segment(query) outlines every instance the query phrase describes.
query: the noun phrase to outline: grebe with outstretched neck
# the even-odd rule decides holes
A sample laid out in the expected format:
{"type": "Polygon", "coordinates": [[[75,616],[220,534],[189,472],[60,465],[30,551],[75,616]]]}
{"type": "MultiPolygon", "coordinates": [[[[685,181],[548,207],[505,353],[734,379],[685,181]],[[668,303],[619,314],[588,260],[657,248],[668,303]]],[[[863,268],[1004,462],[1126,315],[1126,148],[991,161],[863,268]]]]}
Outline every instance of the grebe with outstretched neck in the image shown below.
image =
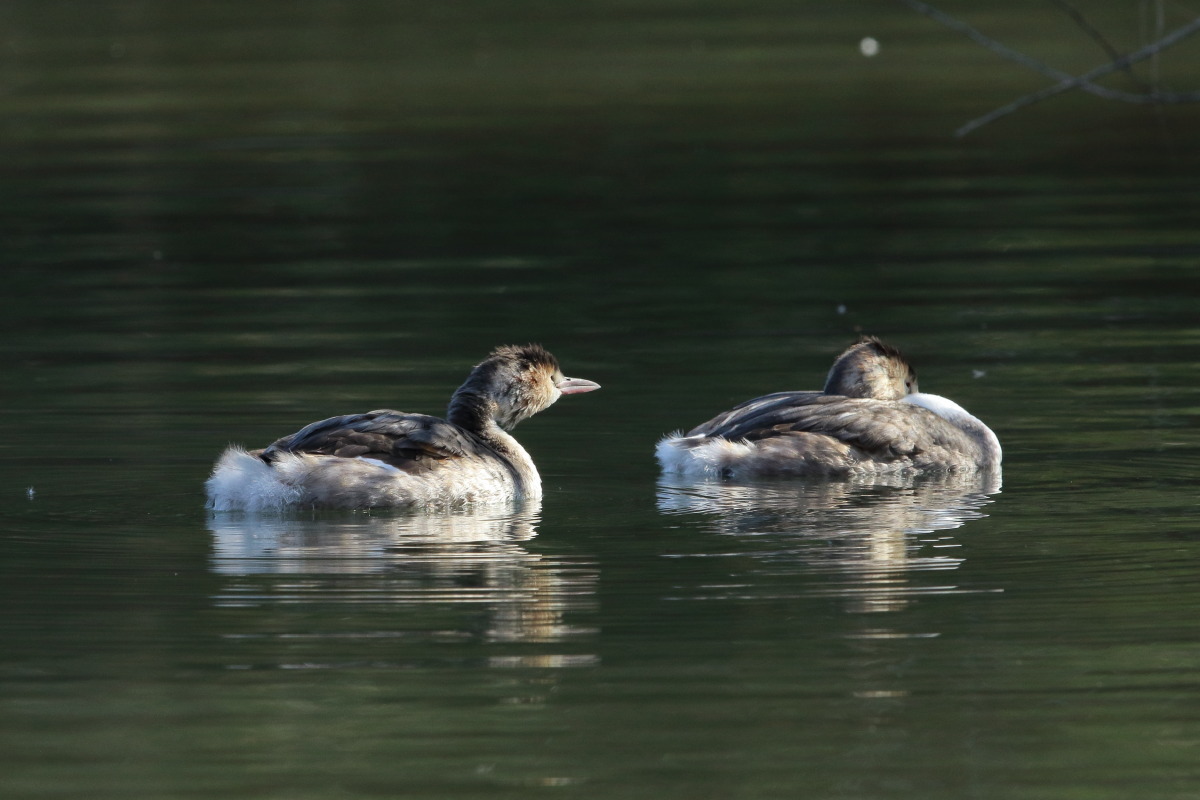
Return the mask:
{"type": "Polygon", "coordinates": [[[760,476],[844,476],[886,473],[998,469],[1003,456],[997,436],[981,421],[947,398],[918,392],[916,373],[898,350],[871,336],[851,346],[836,359],[822,391],[778,392],[746,401],[683,434],[671,434],[660,441],[655,452],[664,472],[698,476],[749,478],[760,476]]]}
{"type": "Polygon", "coordinates": [[[248,451],[233,445],[220,457],[207,484],[208,507],[217,510],[263,511],[290,508],[355,508],[452,505],[541,498],[540,477],[530,456],[508,432],[523,420],[551,406],[561,395],[589,392],[601,387],[590,380],[564,377],[554,356],[539,345],[499,347],[474,369],[452,397],[446,418],[388,410],[335,417],[311,424],[261,450],[248,451]]]}

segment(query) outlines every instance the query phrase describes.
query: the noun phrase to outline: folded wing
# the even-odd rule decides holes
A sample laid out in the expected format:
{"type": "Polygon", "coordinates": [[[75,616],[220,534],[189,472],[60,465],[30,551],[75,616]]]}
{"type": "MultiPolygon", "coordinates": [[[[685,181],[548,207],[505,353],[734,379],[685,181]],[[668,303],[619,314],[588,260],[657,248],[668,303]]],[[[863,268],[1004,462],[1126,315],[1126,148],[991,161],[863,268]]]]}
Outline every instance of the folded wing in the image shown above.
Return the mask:
{"type": "Polygon", "coordinates": [[[372,459],[409,473],[419,473],[435,468],[439,462],[452,458],[496,455],[482,441],[461,428],[442,419],[422,414],[412,414],[384,409],[361,414],[339,416],[312,423],[299,431],[276,441],[261,453],[261,457],[269,463],[281,452],[320,454],[348,458],[372,459]]]}
{"type": "Polygon", "coordinates": [[[872,458],[888,460],[902,458],[921,460],[922,455],[940,460],[944,453],[974,454],[980,449],[978,443],[964,431],[927,409],[909,403],[826,395],[810,392],[788,392],[757,398],[718,416],[688,433],[723,438],[730,441],[762,442],[779,437],[798,438],[829,437],[872,458]]]}

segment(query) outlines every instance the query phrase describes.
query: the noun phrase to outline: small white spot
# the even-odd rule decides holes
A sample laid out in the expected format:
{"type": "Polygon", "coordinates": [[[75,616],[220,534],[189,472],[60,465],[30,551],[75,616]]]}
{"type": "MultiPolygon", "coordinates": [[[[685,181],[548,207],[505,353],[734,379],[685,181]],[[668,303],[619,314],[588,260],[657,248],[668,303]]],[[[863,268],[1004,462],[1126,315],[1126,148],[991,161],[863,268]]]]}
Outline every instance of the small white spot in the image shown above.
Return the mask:
{"type": "Polygon", "coordinates": [[[864,57],[873,57],[879,53],[880,45],[876,39],[868,36],[860,40],[859,47],[860,51],[864,57]]]}
{"type": "Polygon", "coordinates": [[[847,308],[845,304],[840,304],[836,307],[836,311],[838,315],[843,315],[847,313],[847,308]]]}
{"type": "Polygon", "coordinates": [[[358,456],[357,459],[362,462],[371,464],[392,472],[400,472],[399,468],[377,459],[363,456],[358,456]]]}
{"type": "Polygon", "coordinates": [[[973,369],[972,374],[973,378],[978,379],[982,378],[986,376],[986,370],[977,369],[973,369]]]}
{"type": "Polygon", "coordinates": [[[33,500],[35,495],[35,491],[34,487],[30,486],[31,487],[27,487],[26,492],[27,497],[29,500],[33,500]]]}

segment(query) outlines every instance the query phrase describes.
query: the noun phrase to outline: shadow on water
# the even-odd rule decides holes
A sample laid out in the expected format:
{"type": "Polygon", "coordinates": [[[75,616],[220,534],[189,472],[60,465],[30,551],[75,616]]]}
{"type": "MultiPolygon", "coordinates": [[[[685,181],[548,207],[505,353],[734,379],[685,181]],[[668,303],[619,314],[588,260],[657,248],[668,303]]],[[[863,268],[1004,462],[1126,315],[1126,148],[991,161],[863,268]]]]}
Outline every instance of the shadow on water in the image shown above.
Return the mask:
{"type": "MultiPolygon", "coordinates": [[[[567,624],[565,614],[589,605],[596,592],[597,570],[587,561],[547,557],[531,549],[540,521],[540,503],[514,511],[472,510],[374,515],[299,515],[215,514],[207,522],[213,541],[211,571],[227,579],[213,599],[218,608],[230,609],[309,605],[322,608],[356,606],[354,617],[386,619],[388,630],[363,630],[361,624],[339,614],[332,627],[302,634],[310,639],[393,638],[444,644],[552,643],[590,631],[567,624]]],[[[556,667],[587,665],[594,656],[533,653],[526,655],[486,655],[487,666],[556,667]]]]}
{"type": "MultiPolygon", "coordinates": [[[[981,511],[1001,489],[1001,473],[986,473],[882,478],[874,475],[869,481],[771,482],[735,483],[664,476],[658,482],[657,505],[661,513],[702,515],[713,533],[735,538],[735,546],[722,551],[698,554],[707,557],[750,556],[756,575],[818,574],[833,578],[833,585],[809,586],[802,592],[808,596],[831,596],[843,599],[845,610],[853,614],[902,610],[918,595],[958,593],[966,591],[952,585],[914,585],[910,580],[911,573],[956,570],[964,560],[952,554],[959,545],[950,532],[986,515],[981,511]]],[[[710,587],[736,594],[748,586],[710,587]]]]}

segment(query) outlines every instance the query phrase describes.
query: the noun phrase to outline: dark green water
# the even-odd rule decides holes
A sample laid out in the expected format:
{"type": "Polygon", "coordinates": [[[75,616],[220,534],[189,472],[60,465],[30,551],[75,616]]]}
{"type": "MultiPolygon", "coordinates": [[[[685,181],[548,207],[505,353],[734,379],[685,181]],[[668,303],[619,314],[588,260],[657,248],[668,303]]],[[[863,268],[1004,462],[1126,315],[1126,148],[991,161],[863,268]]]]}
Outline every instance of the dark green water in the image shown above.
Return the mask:
{"type": "MultiPolygon", "coordinates": [[[[0,435],[0,795],[17,798],[1130,798],[1196,798],[1200,792],[1200,526],[1197,522],[1198,309],[1197,108],[1151,110],[1063,96],[956,141],[956,126],[1043,84],[895,4],[666,3],[15,2],[0,9],[0,190],[5,264],[0,435]],[[600,381],[603,391],[566,399],[517,430],[545,478],[544,503],[519,514],[218,516],[203,511],[202,480],[228,441],[258,446],[323,416],[387,407],[437,414],[469,368],[496,343],[544,342],[572,374],[600,381]],[[683,485],[659,481],[651,451],[658,437],[767,390],[817,388],[833,356],[863,330],[908,350],[926,390],[953,398],[992,425],[1006,449],[1003,483],[683,485]],[[873,60],[857,51],[866,34],[883,45],[873,60]]],[[[1083,71],[1104,57],[1047,3],[971,21],[1061,67],[1083,71]]],[[[1124,48],[1139,45],[1134,4],[1112,2],[1085,11],[1124,48]]],[[[1173,89],[1200,88],[1191,44],[1161,63],[1173,89]]]]}

